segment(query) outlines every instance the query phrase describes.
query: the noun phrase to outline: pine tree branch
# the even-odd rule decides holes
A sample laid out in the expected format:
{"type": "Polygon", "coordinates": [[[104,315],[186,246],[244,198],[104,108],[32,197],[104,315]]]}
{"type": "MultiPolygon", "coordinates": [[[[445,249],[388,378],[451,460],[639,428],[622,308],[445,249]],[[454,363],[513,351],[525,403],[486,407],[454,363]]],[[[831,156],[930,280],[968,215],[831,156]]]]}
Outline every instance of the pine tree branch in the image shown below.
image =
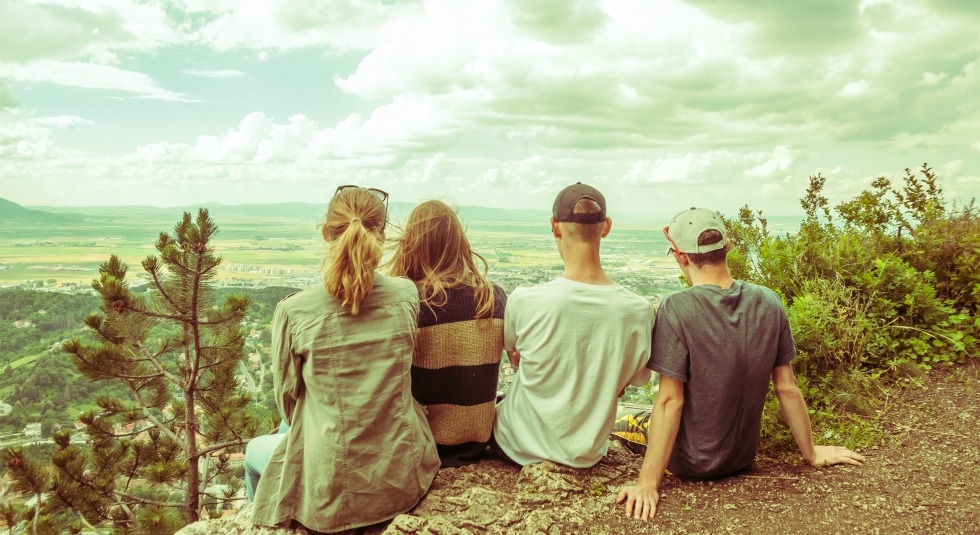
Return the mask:
{"type": "Polygon", "coordinates": [[[162,376],[173,383],[178,384],[180,383],[179,379],[174,375],[166,370],[165,366],[158,359],[159,353],[155,355],[144,345],[143,341],[138,341],[137,346],[140,351],[153,366],[159,371],[162,376]]]}
{"type": "Polygon", "coordinates": [[[236,440],[228,441],[214,445],[209,446],[199,451],[199,456],[202,457],[223,449],[236,446],[240,446],[247,443],[247,440],[240,439],[242,438],[236,435],[236,440]]]}
{"type": "MultiPolygon", "coordinates": [[[[111,437],[118,438],[131,437],[135,437],[142,433],[147,431],[155,427],[159,427],[156,425],[152,425],[154,426],[149,426],[138,429],[131,432],[121,433],[113,432],[111,437]]],[[[175,421],[176,417],[164,422],[159,422],[163,425],[165,425],[175,421]]],[[[142,411],[142,409],[135,409],[135,411],[142,411]]]]}
{"type": "Polygon", "coordinates": [[[80,513],[73,509],[72,510],[89,530],[97,534],[101,534],[104,532],[94,526],[80,513]]]}
{"type": "Polygon", "coordinates": [[[205,326],[216,326],[225,324],[235,322],[239,320],[239,318],[236,318],[234,314],[232,314],[225,318],[217,320],[208,320],[200,321],[198,325],[205,326]]]}
{"type": "Polygon", "coordinates": [[[210,498],[219,502],[223,502],[220,504],[223,505],[228,502],[234,502],[243,500],[244,498],[235,497],[233,496],[229,497],[225,496],[226,497],[219,496],[209,492],[202,491],[200,495],[210,498]]]}
{"type": "Polygon", "coordinates": [[[158,277],[158,270],[154,269],[151,273],[155,285],[160,293],[169,304],[175,309],[179,309],[178,305],[174,301],[170,296],[168,292],[164,288],[162,283],[158,277]]]}
{"type": "Polygon", "coordinates": [[[164,374],[160,373],[155,374],[151,375],[128,375],[117,373],[112,376],[122,379],[130,380],[135,381],[141,381],[145,380],[152,379],[164,376],[164,374]]]}
{"type": "Polygon", "coordinates": [[[183,316],[177,315],[172,315],[159,313],[151,311],[145,308],[134,308],[130,310],[138,313],[148,317],[158,319],[176,322],[185,322],[186,320],[183,316]]]}
{"type": "Polygon", "coordinates": [[[179,444],[180,440],[176,433],[175,433],[151,414],[147,405],[144,401],[140,393],[132,384],[133,383],[127,381],[126,383],[133,395],[136,399],[141,409],[144,416],[167,436],[179,444]]]}
{"type": "Polygon", "coordinates": [[[162,507],[175,508],[183,507],[184,504],[177,502],[166,502],[140,497],[130,493],[122,491],[113,490],[112,493],[115,496],[128,499],[134,502],[144,505],[154,505],[162,507]]]}

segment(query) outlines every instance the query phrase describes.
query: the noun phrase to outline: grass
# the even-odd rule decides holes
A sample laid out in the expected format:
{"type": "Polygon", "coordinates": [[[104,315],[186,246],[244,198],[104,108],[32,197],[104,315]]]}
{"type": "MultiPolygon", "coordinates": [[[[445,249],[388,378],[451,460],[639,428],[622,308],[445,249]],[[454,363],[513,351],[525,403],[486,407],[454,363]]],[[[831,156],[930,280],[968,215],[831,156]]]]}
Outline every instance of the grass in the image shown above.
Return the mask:
{"type": "Polygon", "coordinates": [[[44,353],[23,357],[12,362],[8,365],[13,369],[16,369],[24,365],[29,364],[35,361],[40,358],[44,353]]]}

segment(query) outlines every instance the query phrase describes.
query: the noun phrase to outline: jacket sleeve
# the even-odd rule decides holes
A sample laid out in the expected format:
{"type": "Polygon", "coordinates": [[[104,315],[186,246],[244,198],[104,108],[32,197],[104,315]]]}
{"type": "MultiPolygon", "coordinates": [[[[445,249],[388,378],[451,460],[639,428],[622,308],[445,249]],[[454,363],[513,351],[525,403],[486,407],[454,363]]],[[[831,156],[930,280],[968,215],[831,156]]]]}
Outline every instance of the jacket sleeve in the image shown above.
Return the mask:
{"type": "Polygon", "coordinates": [[[292,342],[293,340],[288,316],[281,302],[275,310],[272,326],[272,341],[273,381],[276,400],[284,420],[287,424],[292,425],[292,417],[294,408],[303,388],[302,379],[302,356],[293,351],[292,342]]]}

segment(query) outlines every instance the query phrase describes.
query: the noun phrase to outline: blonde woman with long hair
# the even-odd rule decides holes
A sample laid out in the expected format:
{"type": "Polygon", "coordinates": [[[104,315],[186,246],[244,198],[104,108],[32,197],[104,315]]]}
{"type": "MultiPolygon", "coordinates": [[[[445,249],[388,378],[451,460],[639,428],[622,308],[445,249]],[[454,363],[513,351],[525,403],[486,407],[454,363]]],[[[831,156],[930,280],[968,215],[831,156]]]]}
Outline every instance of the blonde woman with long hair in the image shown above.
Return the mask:
{"type": "Polygon", "coordinates": [[[286,527],[299,525],[318,532],[334,532],[376,524],[413,508],[429,487],[439,467],[438,453],[423,410],[411,396],[411,366],[419,302],[415,286],[409,281],[375,272],[381,258],[387,220],[387,194],[377,189],[341,185],[330,202],[321,231],[330,253],[325,263],[324,283],[288,297],[278,304],[273,321],[274,393],[288,428],[284,433],[255,438],[246,449],[246,475],[260,475],[254,498],[253,521],[256,525],[286,527]],[[271,456],[265,466],[248,460],[271,456]]]}
{"type": "Polygon", "coordinates": [[[389,275],[406,277],[415,282],[421,302],[412,372],[412,393],[426,407],[430,426],[434,435],[443,467],[463,465],[478,461],[486,448],[492,430],[499,368],[503,347],[503,315],[506,298],[504,291],[486,278],[487,262],[472,249],[456,213],[442,201],[430,200],[418,205],[409,216],[388,269],[389,275]]]}

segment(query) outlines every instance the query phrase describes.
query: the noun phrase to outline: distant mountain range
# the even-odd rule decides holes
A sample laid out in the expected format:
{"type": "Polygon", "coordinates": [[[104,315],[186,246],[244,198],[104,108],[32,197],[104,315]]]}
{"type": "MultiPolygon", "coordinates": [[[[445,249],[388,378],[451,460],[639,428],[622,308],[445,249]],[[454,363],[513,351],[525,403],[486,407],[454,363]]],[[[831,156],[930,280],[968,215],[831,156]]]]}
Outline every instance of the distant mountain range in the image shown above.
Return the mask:
{"type": "MultiPolygon", "coordinates": [[[[48,206],[38,206],[28,209],[7,201],[0,200],[22,211],[51,216],[62,214],[75,216],[124,215],[153,215],[177,217],[184,212],[196,213],[199,208],[206,208],[213,217],[220,222],[222,217],[246,217],[265,218],[276,217],[322,219],[326,208],[326,203],[289,203],[226,205],[218,203],[207,203],[200,205],[177,207],[164,207],[133,205],[115,206],[56,207],[48,206]]],[[[459,206],[459,211],[462,217],[467,220],[490,221],[547,221],[551,214],[544,210],[505,209],[471,206],[459,206]]],[[[413,203],[393,202],[389,207],[392,214],[397,219],[404,220],[415,206],[413,203]]],[[[0,208],[0,218],[4,217],[0,208]]]]}
{"type": "MultiPolygon", "coordinates": [[[[163,207],[136,205],[67,207],[35,206],[28,208],[0,198],[0,221],[20,220],[41,223],[69,223],[96,216],[126,216],[135,215],[172,217],[176,219],[184,212],[196,213],[199,207],[207,208],[212,216],[219,222],[226,217],[283,218],[299,218],[320,221],[326,208],[326,203],[286,203],[227,205],[216,203],[179,207],[163,207]]],[[[458,206],[459,213],[465,222],[509,222],[520,223],[547,222],[550,216],[550,210],[508,209],[473,206],[458,206]]],[[[662,214],[652,213],[624,212],[610,214],[615,222],[648,226],[658,229],[669,217],[662,214]]],[[[795,231],[802,220],[802,216],[766,215],[772,231],[795,231]]],[[[404,221],[415,205],[411,203],[395,202],[390,204],[390,213],[395,220],[404,221]]]]}
{"type": "Polygon", "coordinates": [[[2,198],[0,198],[0,221],[10,222],[53,223],[68,223],[77,221],[81,218],[73,209],[68,209],[61,213],[52,213],[48,211],[44,211],[26,208],[20,205],[2,198]]]}

